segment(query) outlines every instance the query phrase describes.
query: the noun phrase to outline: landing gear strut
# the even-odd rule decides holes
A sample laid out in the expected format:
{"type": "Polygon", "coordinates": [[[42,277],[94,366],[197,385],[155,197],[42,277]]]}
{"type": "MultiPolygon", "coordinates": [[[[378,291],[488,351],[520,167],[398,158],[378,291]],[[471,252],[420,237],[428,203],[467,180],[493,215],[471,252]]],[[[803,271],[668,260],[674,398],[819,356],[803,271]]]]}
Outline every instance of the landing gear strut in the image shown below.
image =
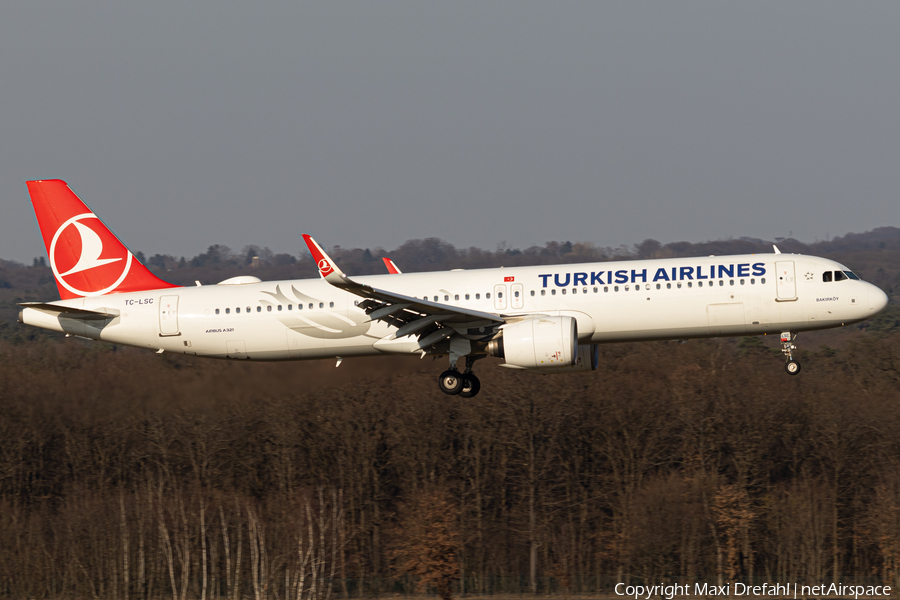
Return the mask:
{"type": "Polygon", "coordinates": [[[801,368],[800,364],[792,358],[792,351],[797,347],[791,342],[796,338],[796,334],[789,332],[782,332],[781,335],[782,351],[786,358],[785,369],[788,374],[795,375],[800,372],[801,368]]]}
{"type": "Polygon", "coordinates": [[[466,356],[466,362],[465,371],[461,374],[453,363],[450,369],[442,373],[439,377],[439,387],[442,392],[449,395],[459,395],[465,398],[471,398],[478,394],[480,390],[480,381],[471,370],[474,363],[479,357],[466,356]]]}

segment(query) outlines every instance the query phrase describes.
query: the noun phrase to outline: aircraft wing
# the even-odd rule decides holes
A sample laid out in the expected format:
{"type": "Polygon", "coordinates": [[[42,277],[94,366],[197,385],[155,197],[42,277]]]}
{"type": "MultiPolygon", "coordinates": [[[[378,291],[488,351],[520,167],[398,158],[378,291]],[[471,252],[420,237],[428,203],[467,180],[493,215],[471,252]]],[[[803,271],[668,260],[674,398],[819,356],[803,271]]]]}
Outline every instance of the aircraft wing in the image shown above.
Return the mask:
{"type": "Polygon", "coordinates": [[[358,283],[347,277],[325,253],[310,235],[303,234],[304,239],[318,267],[320,276],[332,285],[366,299],[358,305],[374,320],[380,320],[399,328],[393,337],[398,338],[417,333],[423,341],[433,336],[435,341],[448,337],[455,332],[469,338],[468,329],[480,329],[481,337],[488,331],[493,334],[493,326],[503,325],[507,321],[497,314],[458,307],[408,296],[358,283]],[[449,331],[438,331],[448,327],[449,331]]]}

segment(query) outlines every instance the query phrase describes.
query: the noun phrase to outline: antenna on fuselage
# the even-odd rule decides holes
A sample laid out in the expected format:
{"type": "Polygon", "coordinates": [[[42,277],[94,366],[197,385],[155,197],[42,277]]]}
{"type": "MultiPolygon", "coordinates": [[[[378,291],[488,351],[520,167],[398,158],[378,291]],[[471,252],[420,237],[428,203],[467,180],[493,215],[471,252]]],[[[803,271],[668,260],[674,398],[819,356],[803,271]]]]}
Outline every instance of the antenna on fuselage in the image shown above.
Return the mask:
{"type": "Polygon", "coordinates": [[[781,254],[781,252],[776,245],[773,244],[774,253],[777,254],[781,254]]]}

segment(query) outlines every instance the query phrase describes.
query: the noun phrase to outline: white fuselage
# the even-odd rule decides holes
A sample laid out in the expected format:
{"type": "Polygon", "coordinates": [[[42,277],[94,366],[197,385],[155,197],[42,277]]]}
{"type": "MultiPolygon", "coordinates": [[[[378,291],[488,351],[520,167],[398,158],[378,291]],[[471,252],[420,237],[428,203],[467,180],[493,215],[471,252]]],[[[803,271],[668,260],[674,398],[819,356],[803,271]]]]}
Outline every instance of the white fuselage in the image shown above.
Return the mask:
{"type": "MultiPolygon", "coordinates": [[[[507,316],[533,314],[574,316],[580,343],[593,343],[747,335],[823,329],[861,321],[882,310],[888,298],[875,286],[859,280],[824,281],[823,273],[848,270],[832,260],[789,253],[578,264],[354,277],[359,283],[435,302],[507,316]]],[[[360,299],[320,279],[224,285],[211,285],[99,296],[54,302],[58,305],[104,311],[117,317],[92,321],[53,315],[34,308],[25,308],[20,318],[24,323],[112,343],[211,357],[262,360],[306,359],[404,353],[418,350],[411,339],[389,340],[396,328],[379,321],[370,322],[364,311],[356,306],[360,299]]]]}

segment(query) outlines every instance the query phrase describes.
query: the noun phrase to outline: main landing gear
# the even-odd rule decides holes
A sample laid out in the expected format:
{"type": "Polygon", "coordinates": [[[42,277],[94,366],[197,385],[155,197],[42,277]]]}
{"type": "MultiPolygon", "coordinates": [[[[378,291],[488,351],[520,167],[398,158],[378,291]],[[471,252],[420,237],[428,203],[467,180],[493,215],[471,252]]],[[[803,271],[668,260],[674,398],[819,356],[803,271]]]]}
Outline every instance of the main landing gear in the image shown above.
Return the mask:
{"type": "Polygon", "coordinates": [[[801,367],[799,363],[792,358],[792,351],[797,347],[791,342],[796,338],[796,334],[789,332],[782,332],[781,335],[782,351],[786,358],[785,369],[788,374],[795,375],[799,373],[801,369],[801,367]]]}
{"type": "Polygon", "coordinates": [[[458,395],[465,398],[471,398],[478,394],[480,390],[480,380],[476,377],[472,371],[472,366],[477,359],[470,356],[466,356],[466,367],[464,372],[460,373],[454,364],[450,369],[442,373],[439,377],[439,387],[442,392],[449,395],[458,395]]]}

